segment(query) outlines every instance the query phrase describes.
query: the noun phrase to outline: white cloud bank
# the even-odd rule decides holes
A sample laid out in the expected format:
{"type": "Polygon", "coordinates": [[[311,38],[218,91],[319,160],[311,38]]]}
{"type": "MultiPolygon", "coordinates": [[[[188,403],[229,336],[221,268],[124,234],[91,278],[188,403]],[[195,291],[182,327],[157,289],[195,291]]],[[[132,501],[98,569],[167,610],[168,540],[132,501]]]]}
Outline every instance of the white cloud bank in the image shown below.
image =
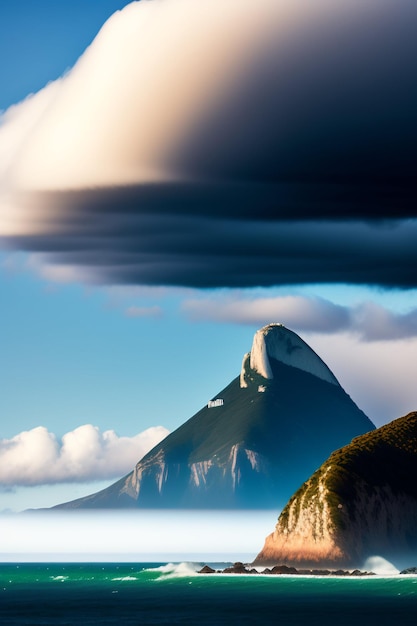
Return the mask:
{"type": "Polygon", "coordinates": [[[152,448],[168,435],[169,431],[161,426],[152,427],[132,437],[119,437],[112,429],[101,433],[98,428],[90,424],[85,424],[65,434],[61,440],[42,426],[18,434],[12,438],[0,440],[0,485],[7,487],[20,486],[30,486],[68,482],[84,482],[97,480],[118,478],[131,471],[136,463],[152,448]]]}
{"type": "Polygon", "coordinates": [[[276,520],[276,513],[269,511],[230,511],[226,512],[167,510],[162,513],[151,510],[123,511],[111,511],[80,511],[26,514],[22,515],[5,515],[1,517],[0,552],[2,561],[100,561],[164,561],[168,559],[179,560],[224,560],[253,559],[258,552],[264,538],[269,532],[276,520]]]}

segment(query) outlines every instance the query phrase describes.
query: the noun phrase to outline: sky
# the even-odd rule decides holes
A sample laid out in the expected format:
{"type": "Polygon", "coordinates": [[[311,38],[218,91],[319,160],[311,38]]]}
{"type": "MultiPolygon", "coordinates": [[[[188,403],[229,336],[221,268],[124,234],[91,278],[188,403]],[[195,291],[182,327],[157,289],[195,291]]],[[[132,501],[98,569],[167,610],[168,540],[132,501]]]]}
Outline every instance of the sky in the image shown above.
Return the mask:
{"type": "Polygon", "coordinates": [[[150,0],[132,3],[102,0],[26,1],[0,3],[0,365],[0,511],[49,506],[96,491],[128,472],[148,449],[190,417],[239,374],[243,355],[250,350],[254,331],[269,322],[281,322],[302,336],[329,366],[345,390],[377,426],[416,409],[417,298],[416,191],[412,179],[416,164],[417,56],[415,33],[417,10],[414,0],[340,1],[229,0],[150,0]]]}

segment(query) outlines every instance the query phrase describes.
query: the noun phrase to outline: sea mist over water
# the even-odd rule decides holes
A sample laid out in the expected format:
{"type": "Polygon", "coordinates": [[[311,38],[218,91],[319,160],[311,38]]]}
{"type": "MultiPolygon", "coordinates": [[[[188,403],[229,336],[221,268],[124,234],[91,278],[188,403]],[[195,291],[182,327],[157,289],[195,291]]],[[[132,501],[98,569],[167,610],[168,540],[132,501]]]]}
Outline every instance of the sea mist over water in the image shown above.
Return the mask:
{"type": "Polygon", "coordinates": [[[100,510],[92,512],[78,511],[67,512],[49,511],[4,515],[0,516],[0,561],[88,561],[117,560],[122,561],[211,560],[252,560],[261,548],[266,535],[270,533],[278,514],[273,511],[240,511],[236,512],[163,510],[129,511],[110,512],[100,510]]]}

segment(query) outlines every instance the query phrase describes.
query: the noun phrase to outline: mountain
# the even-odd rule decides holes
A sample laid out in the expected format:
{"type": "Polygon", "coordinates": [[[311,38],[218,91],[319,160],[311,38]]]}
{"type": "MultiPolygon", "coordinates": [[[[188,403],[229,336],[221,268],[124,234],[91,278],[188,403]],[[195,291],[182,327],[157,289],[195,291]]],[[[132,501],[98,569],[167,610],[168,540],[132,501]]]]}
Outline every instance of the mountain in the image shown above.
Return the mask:
{"type": "Polygon", "coordinates": [[[348,445],[334,452],[292,497],[280,515],[274,532],[266,538],[264,547],[254,563],[285,563],[286,565],[360,567],[368,557],[378,555],[401,566],[410,563],[410,556],[417,558],[417,412],[413,412],[382,427],[356,438],[348,445]]]}
{"type": "Polygon", "coordinates": [[[115,508],[128,507],[153,508],[276,508],[284,505],[290,496],[333,450],[347,443],[354,437],[375,427],[344,391],[331,371],[314,351],[297,335],[280,324],[269,324],[255,334],[251,351],[244,357],[240,375],[214,397],[195,415],[167,437],[140,460],[132,472],[111,486],[95,494],[61,505],[57,508],[115,508]]]}

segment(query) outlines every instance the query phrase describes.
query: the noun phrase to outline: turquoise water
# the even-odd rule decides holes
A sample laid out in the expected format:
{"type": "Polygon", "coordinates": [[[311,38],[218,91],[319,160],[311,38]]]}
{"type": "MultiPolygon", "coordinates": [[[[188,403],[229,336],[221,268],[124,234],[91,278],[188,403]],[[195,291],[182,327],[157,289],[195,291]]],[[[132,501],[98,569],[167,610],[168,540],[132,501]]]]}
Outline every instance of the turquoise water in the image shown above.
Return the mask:
{"type": "Polygon", "coordinates": [[[0,564],[0,623],[5,626],[14,625],[130,624],[191,624],[202,625],[259,623],[294,624],[382,625],[401,619],[413,624],[417,617],[417,576],[349,578],[217,575],[198,575],[195,570],[202,564],[120,563],[77,564],[53,563],[29,564],[0,564]]]}

